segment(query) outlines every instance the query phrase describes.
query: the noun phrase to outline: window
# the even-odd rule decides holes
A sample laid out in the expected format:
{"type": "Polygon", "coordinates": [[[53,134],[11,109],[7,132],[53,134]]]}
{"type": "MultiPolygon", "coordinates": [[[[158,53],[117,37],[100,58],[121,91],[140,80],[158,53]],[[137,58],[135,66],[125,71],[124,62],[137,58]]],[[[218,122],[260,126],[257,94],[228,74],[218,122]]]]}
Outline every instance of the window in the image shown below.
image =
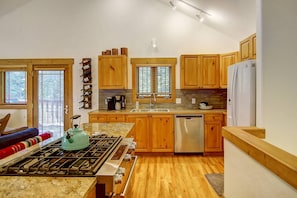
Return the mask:
{"type": "Polygon", "coordinates": [[[153,95],[157,98],[157,102],[161,103],[162,102],[173,102],[175,99],[175,72],[176,58],[132,58],[131,61],[132,65],[133,85],[133,100],[148,101],[153,95]]]}
{"type": "Polygon", "coordinates": [[[4,66],[0,67],[0,77],[1,83],[0,90],[1,90],[0,94],[1,98],[0,97],[1,104],[12,105],[23,105],[27,103],[27,72],[24,67],[18,66],[11,66],[7,67],[4,66]]]}

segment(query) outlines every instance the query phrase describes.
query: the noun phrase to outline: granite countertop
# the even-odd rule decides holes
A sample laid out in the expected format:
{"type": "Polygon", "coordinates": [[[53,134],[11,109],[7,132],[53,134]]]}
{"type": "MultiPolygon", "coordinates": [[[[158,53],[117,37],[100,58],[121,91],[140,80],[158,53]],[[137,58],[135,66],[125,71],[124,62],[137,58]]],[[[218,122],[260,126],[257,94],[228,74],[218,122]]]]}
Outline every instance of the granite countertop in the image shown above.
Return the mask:
{"type": "MultiPolygon", "coordinates": [[[[125,114],[123,115],[130,114],[170,114],[204,114],[219,113],[226,114],[227,110],[225,109],[213,109],[207,110],[197,109],[193,109],[175,108],[171,109],[170,107],[169,112],[163,111],[144,112],[131,112],[132,109],[118,110],[109,110],[103,109],[95,110],[88,113],[91,114],[125,114]]],[[[168,109],[166,108],[161,108],[164,109],[168,109]]]]}
{"type": "Polygon", "coordinates": [[[110,136],[115,136],[115,137],[119,136],[126,137],[133,127],[134,127],[134,123],[84,123],[80,126],[82,126],[83,130],[87,132],[90,136],[97,132],[102,133],[106,133],[110,136]]]}
{"type": "Polygon", "coordinates": [[[36,198],[63,198],[67,197],[76,198],[80,198],[87,197],[89,193],[96,183],[96,177],[46,177],[16,176],[0,176],[0,197],[11,198],[33,197],[36,198]]]}
{"type": "MultiPolygon", "coordinates": [[[[41,197],[58,198],[66,197],[77,198],[87,197],[91,189],[95,186],[96,182],[96,177],[56,177],[24,176],[0,176],[0,197],[10,198],[31,197],[37,198],[41,197]]],[[[96,132],[104,132],[108,134],[108,135],[125,137],[130,131],[134,125],[133,123],[95,123],[91,124],[85,123],[81,125],[85,131],[90,135],[96,132]]],[[[17,153],[0,160],[0,167],[5,164],[14,161],[23,156],[33,152],[37,149],[45,145],[45,142],[42,142],[17,153]]],[[[56,140],[56,138],[49,138],[46,143],[56,140]]]]}

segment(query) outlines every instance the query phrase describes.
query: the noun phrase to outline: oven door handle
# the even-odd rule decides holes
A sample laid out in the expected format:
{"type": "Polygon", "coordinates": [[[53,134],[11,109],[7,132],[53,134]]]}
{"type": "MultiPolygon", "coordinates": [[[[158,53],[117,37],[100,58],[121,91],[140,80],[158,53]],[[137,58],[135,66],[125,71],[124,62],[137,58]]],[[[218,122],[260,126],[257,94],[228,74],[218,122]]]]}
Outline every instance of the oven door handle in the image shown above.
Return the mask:
{"type": "Polygon", "coordinates": [[[120,196],[121,198],[125,198],[125,196],[128,186],[130,182],[130,180],[134,171],[134,170],[136,163],[138,157],[137,156],[133,156],[134,159],[135,157],[135,159],[131,168],[131,170],[128,176],[127,181],[125,185],[124,189],[120,196]]]}

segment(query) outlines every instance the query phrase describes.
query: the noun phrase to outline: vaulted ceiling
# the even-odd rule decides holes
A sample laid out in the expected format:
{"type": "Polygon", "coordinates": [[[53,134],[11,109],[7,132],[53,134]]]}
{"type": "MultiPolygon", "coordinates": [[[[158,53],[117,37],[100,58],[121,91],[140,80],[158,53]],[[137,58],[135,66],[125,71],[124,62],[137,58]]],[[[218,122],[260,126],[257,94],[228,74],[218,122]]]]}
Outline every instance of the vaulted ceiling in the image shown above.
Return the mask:
{"type": "MultiPolygon", "coordinates": [[[[207,12],[212,16],[204,15],[205,19],[202,23],[210,27],[231,37],[235,40],[239,41],[243,39],[249,35],[256,32],[256,0],[182,0],[185,2],[189,3],[195,7],[207,12]]],[[[0,0],[0,17],[12,11],[32,0],[0,0]]],[[[178,0],[172,0],[172,2],[175,2],[177,7],[175,12],[180,12],[198,22],[196,15],[201,13],[198,10],[178,0]]],[[[168,9],[172,9],[169,3],[170,0],[154,0],[159,2],[164,6],[168,7],[168,9]]]]}
{"type": "MultiPolygon", "coordinates": [[[[234,38],[234,40],[241,40],[251,34],[256,32],[256,0],[183,0],[183,2],[176,0],[171,1],[176,4],[175,12],[181,12],[186,15],[192,18],[198,22],[196,15],[201,13],[196,9],[186,4],[188,3],[210,14],[210,16],[206,14],[203,22],[204,24],[217,30],[234,38]]],[[[171,8],[169,0],[156,0],[171,8]]]]}

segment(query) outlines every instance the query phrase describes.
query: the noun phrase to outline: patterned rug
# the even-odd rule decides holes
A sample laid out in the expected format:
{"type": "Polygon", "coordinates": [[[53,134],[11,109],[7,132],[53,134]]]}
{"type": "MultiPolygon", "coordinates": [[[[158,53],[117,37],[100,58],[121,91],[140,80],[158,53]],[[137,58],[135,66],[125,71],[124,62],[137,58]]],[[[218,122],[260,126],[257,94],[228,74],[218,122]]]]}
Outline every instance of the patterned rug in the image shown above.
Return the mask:
{"type": "Polygon", "coordinates": [[[210,184],[219,196],[222,196],[224,191],[224,174],[205,174],[205,176],[210,184]]]}

